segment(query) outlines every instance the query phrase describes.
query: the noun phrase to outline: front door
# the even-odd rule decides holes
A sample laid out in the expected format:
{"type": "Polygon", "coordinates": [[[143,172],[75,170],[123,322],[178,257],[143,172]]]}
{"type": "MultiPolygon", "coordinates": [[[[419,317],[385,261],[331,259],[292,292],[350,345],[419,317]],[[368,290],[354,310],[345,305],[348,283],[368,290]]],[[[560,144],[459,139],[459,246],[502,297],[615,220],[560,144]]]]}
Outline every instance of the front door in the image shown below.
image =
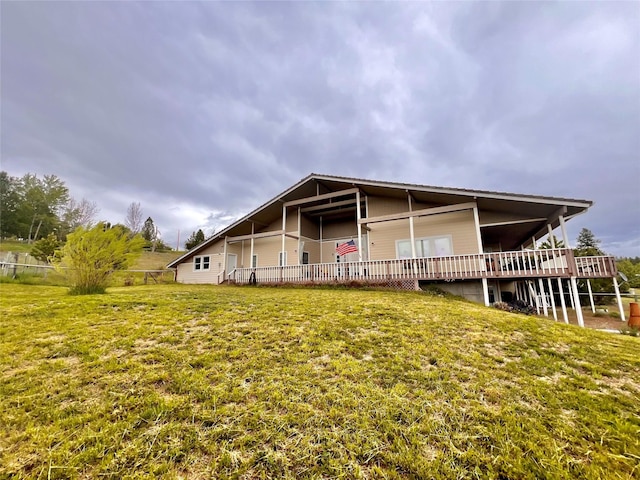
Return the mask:
{"type": "Polygon", "coordinates": [[[228,254],[227,257],[227,263],[226,272],[227,276],[236,269],[237,265],[237,255],[235,254],[228,254]]]}

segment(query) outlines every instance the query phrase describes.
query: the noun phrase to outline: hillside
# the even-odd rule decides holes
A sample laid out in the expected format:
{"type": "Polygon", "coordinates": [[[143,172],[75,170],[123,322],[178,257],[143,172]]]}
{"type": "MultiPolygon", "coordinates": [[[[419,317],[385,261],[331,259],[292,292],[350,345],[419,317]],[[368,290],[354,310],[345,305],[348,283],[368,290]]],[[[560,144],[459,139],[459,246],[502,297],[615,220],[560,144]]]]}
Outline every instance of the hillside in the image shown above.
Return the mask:
{"type": "Polygon", "coordinates": [[[131,476],[163,478],[567,478],[638,478],[640,453],[640,356],[640,340],[492,310],[469,303],[417,292],[164,285],[112,288],[107,295],[70,297],[63,288],[3,284],[1,288],[0,361],[3,367],[0,377],[0,478],[121,478],[131,476]]]}

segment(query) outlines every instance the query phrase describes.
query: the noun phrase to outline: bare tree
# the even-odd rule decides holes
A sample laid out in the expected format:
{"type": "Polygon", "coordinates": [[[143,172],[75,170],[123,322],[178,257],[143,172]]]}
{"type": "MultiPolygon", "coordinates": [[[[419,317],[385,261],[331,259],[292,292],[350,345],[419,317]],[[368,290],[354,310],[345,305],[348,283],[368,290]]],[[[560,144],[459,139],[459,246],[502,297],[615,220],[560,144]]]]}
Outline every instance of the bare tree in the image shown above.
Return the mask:
{"type": "Polygon", "coordinates": [[[84,198],[79,201],[71,198],[65,207],[63,212],[62,219],[63,228],[68,232],[71,232],[81,226],[87,228],[91,228],[95,222],[95,218],[100,210],[95,202],[90,201],[84,198]]]}
{"type": "Polygon", "coordinates": [[[137,234],[142,230],[143,222],[143,215],[141,207],[139,202],[132,202],[129,206],[127,210],[127,214],[125,220],[125,226],[130,229],[133,234],[137,234]]]}

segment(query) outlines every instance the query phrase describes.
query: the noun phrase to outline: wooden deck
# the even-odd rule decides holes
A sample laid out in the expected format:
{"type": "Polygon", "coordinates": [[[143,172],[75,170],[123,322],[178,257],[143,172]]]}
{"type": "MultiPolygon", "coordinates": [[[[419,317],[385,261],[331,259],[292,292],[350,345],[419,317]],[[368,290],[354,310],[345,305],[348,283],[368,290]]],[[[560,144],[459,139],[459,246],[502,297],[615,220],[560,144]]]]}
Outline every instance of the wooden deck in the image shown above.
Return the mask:
{"type": "Polygon", "coordinates": [[[611,278],[617,274],[614,257],[608,256],[586,257],[575,257],[571,249],[542,249],[492,253],[419,258],[336,263],[330,263],[249,268],[238,268],[229,273],[226,280],[240,284],[257,283],[328,283],[358,281],[374,282],[408,280],[435,280],[516,279],[549,278],[611,278]]]}

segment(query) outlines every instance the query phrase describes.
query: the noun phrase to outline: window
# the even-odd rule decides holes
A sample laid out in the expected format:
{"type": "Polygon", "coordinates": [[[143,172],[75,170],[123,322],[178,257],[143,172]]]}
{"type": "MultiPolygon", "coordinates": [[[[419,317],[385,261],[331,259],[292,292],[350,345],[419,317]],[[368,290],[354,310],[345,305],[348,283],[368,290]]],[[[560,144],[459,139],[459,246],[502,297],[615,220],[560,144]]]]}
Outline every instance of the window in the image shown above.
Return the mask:
{"type": "Polygon", "coordinates": [[[258,258],[256,254],[255,253],[252,257],[252,268],[257,268],[258,262],[258,258]]]}
{"type": "Polygon", "coordinates": [[[286,266],[287,258],[287,253],[286,251],[282,252],[283,251],[279,252],[279,266],[286,266]]]}
{"type": "MultiPolygon", "coordinates": [[[[415,248],[417,257],[448,256],[453,254],[452,239],[450,235],[445,236],[429,237],[415,239],[415,248]]],[[[412,258],[411,243],[409,239],[396,241],[396,246],[397,258],[401,259],[412,258]]]]}
{"type": "Polygon", "coordinates": [[[194,270],[196,271],[200,271],[209,270],[210,268],[210,256],[198,256],[194,257],[194,270]]]}

